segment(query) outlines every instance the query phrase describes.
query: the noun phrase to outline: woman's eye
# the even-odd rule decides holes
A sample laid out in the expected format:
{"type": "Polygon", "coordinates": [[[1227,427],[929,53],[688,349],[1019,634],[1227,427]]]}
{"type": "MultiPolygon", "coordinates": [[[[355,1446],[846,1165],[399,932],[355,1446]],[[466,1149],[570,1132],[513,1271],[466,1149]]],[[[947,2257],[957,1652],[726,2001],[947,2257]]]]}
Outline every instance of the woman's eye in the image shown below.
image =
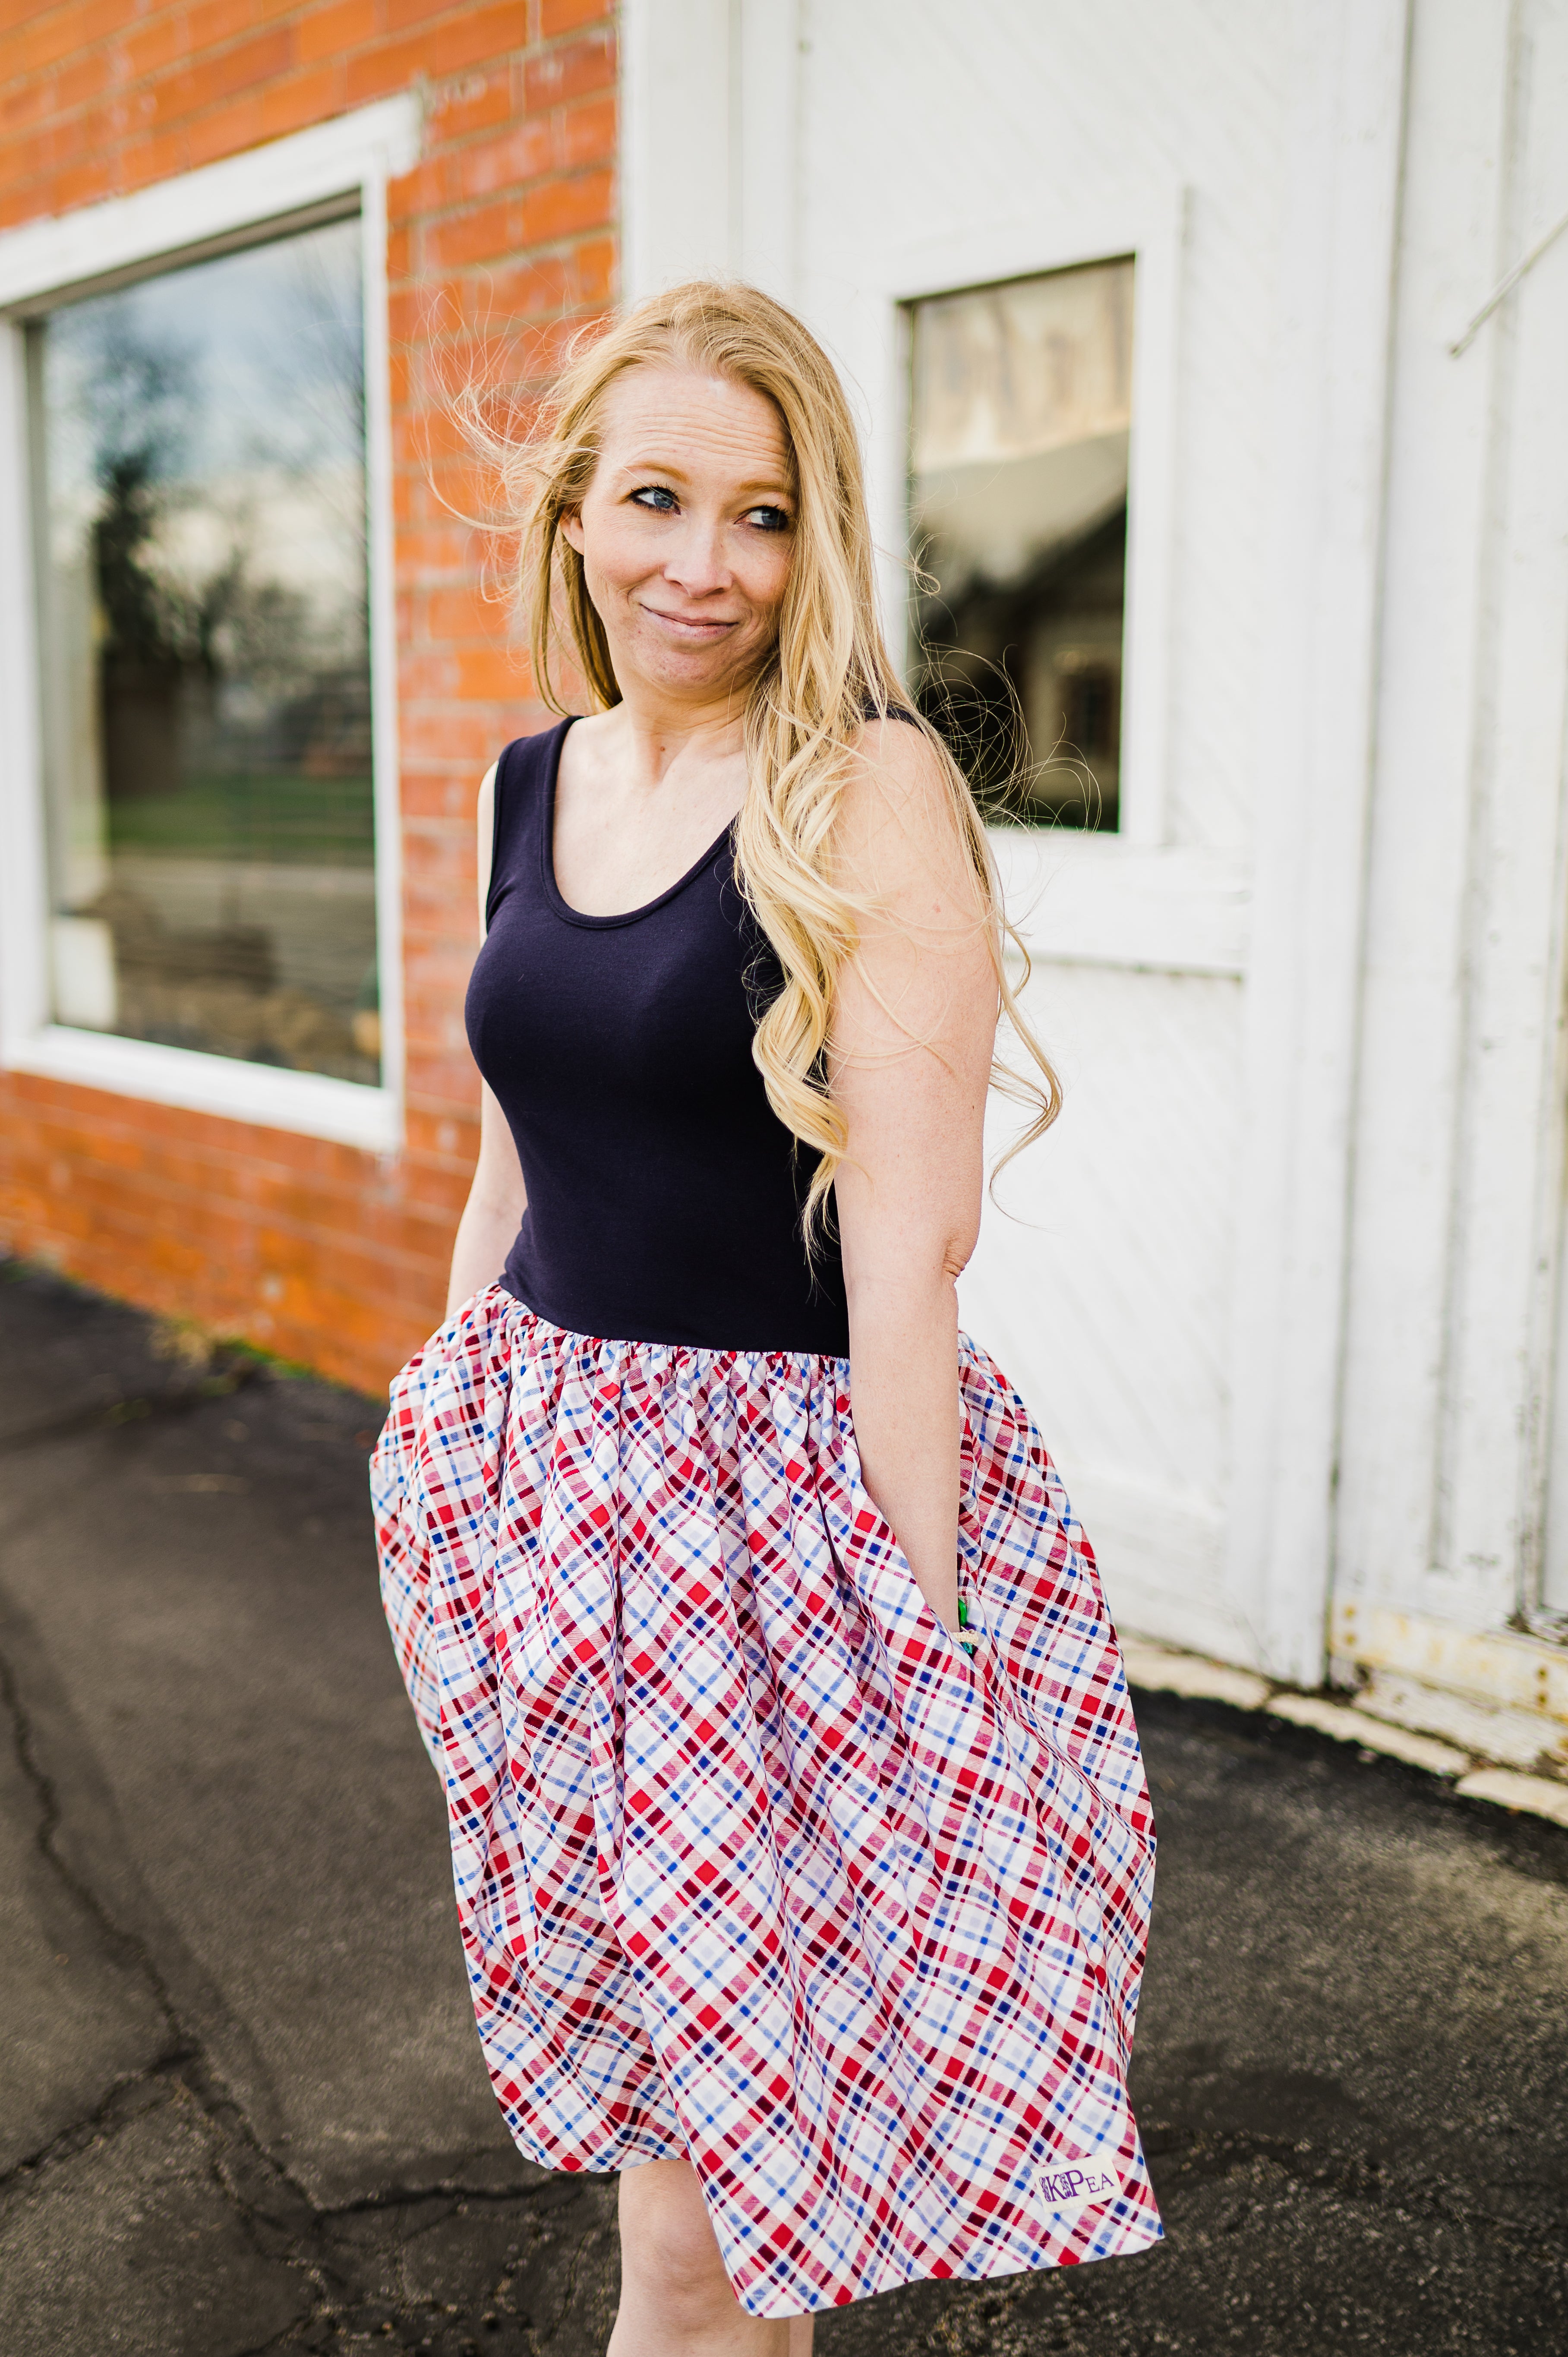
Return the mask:
{"type": "Polygon", "coordinates": [[[637,503],[644,505],[656,512],[669,513],[674,511],[676,505],[675,495],[665,486],[645,486],[633,492],[632,499],[637,503]]]}
{"type": "Polygon", "coordinates": [[[790,519],[787,511],[773,506],[761,506],[747,511],[746,521],[769,532],[783,532],[789,528],[790,519]]]}

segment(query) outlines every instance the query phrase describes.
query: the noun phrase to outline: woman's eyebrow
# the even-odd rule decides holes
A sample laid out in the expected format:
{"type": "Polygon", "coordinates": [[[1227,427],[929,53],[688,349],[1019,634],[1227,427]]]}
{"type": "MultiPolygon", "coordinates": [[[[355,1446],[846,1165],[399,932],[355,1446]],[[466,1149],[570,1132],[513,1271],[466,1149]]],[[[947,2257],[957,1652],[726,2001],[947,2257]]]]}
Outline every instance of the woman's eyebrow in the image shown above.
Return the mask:
{"type": "MultiPolygon", "coordinates": [[[[682,482],[689,482],[693,479],[690,470],[676,462],[654,457],[643,456],[618,462],[616,471],[623,476],[659,474],[682,482]]],[[[795,498],[794,487],[787,475],[780,473],[759,477],[733,487],[736,496],[768,496],[795,498]]]]}

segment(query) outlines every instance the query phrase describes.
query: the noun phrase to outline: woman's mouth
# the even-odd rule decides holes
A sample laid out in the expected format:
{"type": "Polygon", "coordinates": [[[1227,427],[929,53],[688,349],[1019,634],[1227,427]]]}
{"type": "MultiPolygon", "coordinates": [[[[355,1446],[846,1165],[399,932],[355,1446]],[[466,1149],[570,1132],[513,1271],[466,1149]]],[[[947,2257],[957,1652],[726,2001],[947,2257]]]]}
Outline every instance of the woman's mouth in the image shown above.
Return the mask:
{"type": "Polygon", "coordinates": [[[710,641],[721,638],[738,626],[736,620],[700,616],[684,616],[645,606],[644,612],[679,637],[694,641],[710,641]]]}

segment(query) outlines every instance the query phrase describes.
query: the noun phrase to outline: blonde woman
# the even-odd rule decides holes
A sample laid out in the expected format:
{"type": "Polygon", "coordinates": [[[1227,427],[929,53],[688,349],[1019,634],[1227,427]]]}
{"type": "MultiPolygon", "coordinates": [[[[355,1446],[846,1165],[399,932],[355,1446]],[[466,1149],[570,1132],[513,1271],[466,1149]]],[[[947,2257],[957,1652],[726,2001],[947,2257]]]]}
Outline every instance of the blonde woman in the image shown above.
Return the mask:
{"type": "MultiPolygon", "coordinates": [[[[398,1379],[374,1469],[385,1599],[407,1684],[448,1801],[457,1900],[484,2055],[518,2146],[550,2169],[620,2171],[622,2287],[612,2357],[805,2357],[812,2313],[923,2277],[978,2278],[1141,2249],[1161,2232],[1124,2087],[1153,1877],[1153,1835],[1134,1726],[1090,1551],[1020,1400],[958,1328],[955,1289],[981,1216],[983,1119],[999,1014],[1011,1008],[993,874],[972,797],[940,739],[905,706],[875,621],[867,511],[852,417],[831,363],[795,317],[750,288],[697,283],[640,306],[576,356],[538,434],[501,457],[516,497],[537,684],[553,702],[563,639],[587,714],[508,747],[479,791],[482,942],[467,1000],[469,1038],[485,1082],[481,1157],[456,1243],[448,1321],[398,1379]]],[[[1015,1011],[1042,1127],[1056,1084],[1015,1011]]]]}

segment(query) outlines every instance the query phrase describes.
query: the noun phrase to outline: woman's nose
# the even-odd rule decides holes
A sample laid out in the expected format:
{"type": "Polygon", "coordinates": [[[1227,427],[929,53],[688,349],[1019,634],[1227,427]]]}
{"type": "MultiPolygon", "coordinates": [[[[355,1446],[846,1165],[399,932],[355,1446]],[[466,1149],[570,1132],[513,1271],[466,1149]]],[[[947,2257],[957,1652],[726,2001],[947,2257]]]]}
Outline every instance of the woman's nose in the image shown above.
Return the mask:
{"type": "Polygon", "coordinates": [[[683,527],[668,554],[664,571],[667,578],[690,595],[710,594],[729,587],[732,576],[725,555],[723,528],[717,519],[684,518],[683,527]]]}

